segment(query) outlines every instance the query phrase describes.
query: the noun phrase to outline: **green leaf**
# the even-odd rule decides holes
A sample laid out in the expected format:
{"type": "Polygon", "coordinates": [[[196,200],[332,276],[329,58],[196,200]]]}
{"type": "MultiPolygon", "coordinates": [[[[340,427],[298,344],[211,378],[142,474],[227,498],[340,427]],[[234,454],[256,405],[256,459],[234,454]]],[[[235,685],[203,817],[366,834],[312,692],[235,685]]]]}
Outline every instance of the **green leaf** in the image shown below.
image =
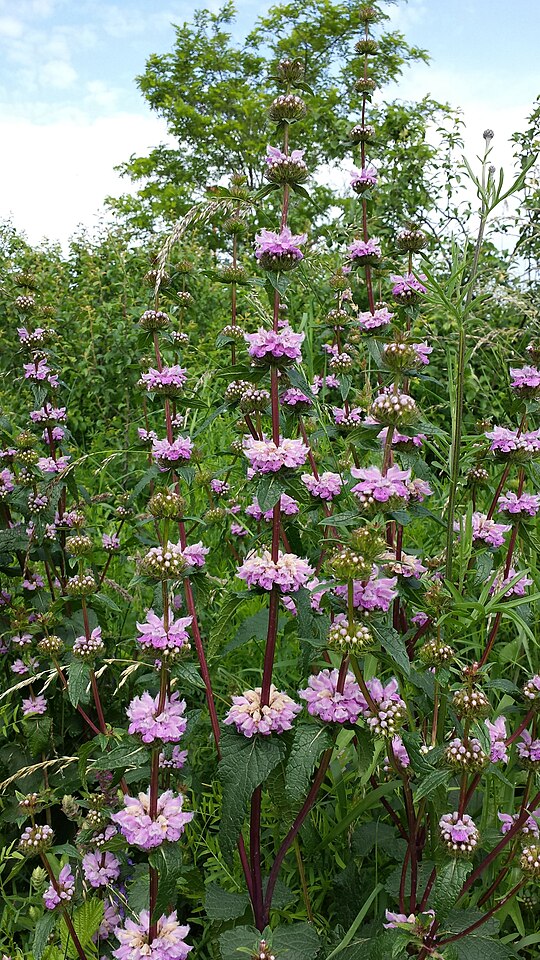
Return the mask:
{"type": "Polygon", "coordinates": [[[402,637],[392,627],[386,626],[377,626],[373,625],[372,629],[374,636],[378,639],[386,653],[388,654],[396,666],[400,668],[406,676],[409,676],[411,667],[405,644],[402,637]]]}
{"type": "Polygon", "coordinates": [[[216,883],[211,882],[206,889],[205,908],[208,917],[212,920],[227,920],[236,919],[243,916],[249,904],[249,898],[247,893],[232,893],[224,890],[216,883]]]}
{"type": "Polygon", "coordinates": [[[184,686],[192,687],[197,689],[204,690],[206,689],[205,684],[197,668],[194,664],[187,662],[183,663],[179,663],[175,664],[171,671],[172,675],[180,679],[184,686]]]}
{"type": "Polygon", "coordinates": [[[423,778],[414,791],[414,796],[417,801],[424,797],[430,797],[437,789],[450,780],[452,774],[450,770],[436,770],[423,778]]]}
{"type": "Polygon", "coordinates": [[[109,770],[140,766],[145,761],[147,754],[147,750],[133,738],[129,743],[124,743],[105,753],[93,763],[92,768],[96,770],[109,770]]]}
{"type": "Polygon", "coordinates": [[[38,919],[35,927],[32,948],[33,957],[37,960],[41,960],[44,951],[51,933],[56,923],[57,915],[50,911],[46,911],[44,915],[38,919]]]}
{"type": "Polygon", "coordinates": [[[308,792],[313,771],[322,752],[330,747],[334,741],[328,726],[311,723],[299,723],[296,727],[290,753],[286,765],[285,774],[286,794],[292,802],[299,802],[303,800],[308,792]]]}
{"type": "Polygon", "coordinates": [[[254,735],[251,739],[230,730],[224,730],[221,739],[222,758],[218,768],[218,774],[223,786],[222,812],[219,835],[221,848],[225,857],[230,859],[245,820],[249,803],[254,790],[262,784],[283,758],[286,749],[284,741],[278,737],[254,735]]]}
{"type": "MultiPolygon", "coordinates": [[[[91,943],[92,938],[99,928],[103,919],[104,907],[104,901],[94,897],[85,901],[71,916],[73,927],[83,949],[91,943]]],[[[64,919],[61,919],[59,931],[62,948],[72,960],[78,960],[78,954],[71,937],[64,919]]]]}
{"type": "Polygon", "coordinates": [[[182,872],[182,852],[180,846],[175,843],[164,843],[149,854],[149,864],[158,871],[158,891],[154,914],[154,920],[164,913],[170,912],[170,907],[176,908],[177,890],[177,882],[182,872]]]}
{"type": "Polygon", "coordinates": [[[87,692],[90,682],[90,669],[87,663],[81,660],[74,659],[69,667],[68,692],[69,699],[73,706],[77,707],[80,702],[85,703],[89,703],[89,691],[87,692]]]}
{"type": "Polygon", "coordinates": [[[23,529],[18,527],[9,529],[0,530],[0,553],[12,553],[18,550],[27,550],[29,539],[23,529]]]}
{"type": "Polygon", "coordinates": [[[271,948],[280,960],[314,960],[320,949],[320,943],[318,935],[312,925],[305,922],[278,926],[271,935],[271,948]]]}
{"type": "Polygon", "coordinates": [[[255,927],[249,926],[238,926],[221,934],[219,938],[219,943],[221,952],[222,960],[248,960],[249,956],[254,954],[260,942],[262,935],[255,927]]]}
{"type": "MultiPolygon", "coordinates": [[[[224,648],[224,652],[229,652],[253,639],[265,640],[268,629],[269,612],[266,607],[251,616],[247,617],[239,627],[234,637],[224,648]]],[[[284,618],[282,618],[282,623],[284,622],[284,618]]]]}
{"type": "Polygon", "coordinates": [[[443,921],[458,898],[461,889],[473,865],[468,861],[455,858],[438,868],[437,875],[430,902],[439,920],[443,921]]]}
{"type": "Polygon", "coordinates": [[[276,474],[267,474],[261,478],[256,488],[256,497],[261,511],[265,512],[273,508],[280,498],[285,489],[282,480],[278,478],[276,474]]]}

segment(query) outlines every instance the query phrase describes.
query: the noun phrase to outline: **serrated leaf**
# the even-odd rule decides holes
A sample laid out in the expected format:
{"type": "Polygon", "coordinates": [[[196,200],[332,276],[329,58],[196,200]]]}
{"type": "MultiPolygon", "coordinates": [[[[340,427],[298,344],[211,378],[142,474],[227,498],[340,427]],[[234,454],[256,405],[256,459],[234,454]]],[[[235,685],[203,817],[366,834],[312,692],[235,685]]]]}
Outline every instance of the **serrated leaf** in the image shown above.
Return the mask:
{"type": "Polygon", "coordinates": [[[378,639],[386,653],[390,656],[395,665],[399,667],[403,672],[405,676],[409,676],[411,667],[405,644],[402,637],[393,628],[386,626],[377,626],[373,625],[372,629],[374,636],[378,639]]]}
{"type": "Polygon", "coordinates": [[[278,926],[273,932],[271,938],[271,946],[272,950],[280,960],[313,960],[317,955],[320,949],[320,942],[317,933],[312,925],[305,922],[278,926]]]}
{"type": "Polygon", "coordinates": [[[282,480],[278,478],[275,474],[267,474],[260,479],[256,488],[256,498],[262,512],[265,512],[273,508],[280,498],[285,489],[282,480]]]}
{"type": "Polygon", "coordinates": [[[224,890],[216,883],[211,882],[206,889],[205,904],[205,909],[208,917],[212,920],[227,920],[236,919],[243,916],[249,904],[249,898],[247,893],[232,893],[224,890]]]}
{"type": "Polygon", "coordinates": [[[47,945],[48,939],[56,923],[57,915],[47,910],[45,913],[36,923],[32,945],[32,952],[35,960],[40,960],[47,945]]]}
{"type": "Polygon", "coordinates": [[[197,668],[194,664],[187,662],[183,663],[181,662],[174,665],[172,669],[172,675],[179,678],[182,682],[184,686],[193,687],[197,689],[206,690],[205,684],[197,668]]]}
{"type": "Polygon", "coordinates": [[[222,960],[246,960],[253,954],[261,940],[262,935],[255,927],[249,926],[238,926],[221,934],[219,938],[219,942],[222,960]]]}
{"type": "MultiPolygon", "coordinates": [[[[80,907],[75,910],[71,916],[73,927],[83,949],[90,944],[102,921],[104,912],[104,901],[94,897],[85,901],[80,907]]],[[[70,935],[65,920],[61,919],[59,931],[62,948],[72,960],[78,960],[78,953],[70,935]]]]}
{"type": "Polygon", "coordinates": [[[263,783],[272,771],[284,757],[286,747],[282,739],[274,736],[256,736],[249,738],[228,729],[222,733],[220,744],[222,751],[222,757],[218,769],[218,775],[223,785],[222,813],[219,833],[221,850],[226,858],[231,857],[247,814],[247,809],[254,790],[263,783]]]}
{"type": "Polygon", "coordinates": [[[286,794],[292,802],[299,802],[304,800],[309,788],[312,775],[321,753],[332,745],[333,739],[328,726],[309,723],[301,723],[296,726],[289,756],[286,764],[285,775],[286,794]]]}
{"type": "Polygon", "coordinates": [[[89,699],[90,669],[87,663],[81,660],[74,659],[69,667],[68,682],[68,693],[69,699],[73,706],[77,707],[80,702],[84,703],[88,703],[89,699]]]}
{"type": "Polygon", "coordinates": [[[472,868],[472,864],[465,860],[455,858],[439,867],[430,902],[436,912],[437,918],[443,921],[450,911],[457,899],[465,881],[472,868]]]}
{"type": "Polygon", "coordinates": [[[133,739],[130,743],[125,743],[118,746],[105,753],[92,764],[92,769],[99,770],[109,770],[140,766],[147,756],[147,750],[139,743],[133,739]]]}
{"type": "Polygon", "coordinates": [[[424,777],[415,789],[414,796],[417,801],[425,797],[430,797],[437,789],[450,780],[452,774],[450,770],[436,770],[424,777]]]}
{"type": "Polygon", "coordinates": [[[170,912],[170,908],[176,908],[177,890],[177,882],[182,872],[182,852],[180,846],[174,843],[163,843],[149,855],[149,864],[156,869],[158,874],[158,891],[153,919],[159,918],[162,914],[170,912]]]}

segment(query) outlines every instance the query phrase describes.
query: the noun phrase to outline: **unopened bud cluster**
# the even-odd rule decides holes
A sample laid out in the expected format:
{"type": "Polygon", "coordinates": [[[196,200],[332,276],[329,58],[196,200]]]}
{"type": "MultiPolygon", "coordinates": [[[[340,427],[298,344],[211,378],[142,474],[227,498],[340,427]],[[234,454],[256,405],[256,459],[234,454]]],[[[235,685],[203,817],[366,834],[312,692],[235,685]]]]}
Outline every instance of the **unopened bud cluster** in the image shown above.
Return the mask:
{"type": "Polygon", "coordinates": [[[27,827],[24,831],[19,842],[19,849],[25,856],[29,856],[44,852],[51,846],[53,838],[53,831],[51,827],[46,824],[44,825],[36,825],[27,827]]]}
{"type": "Polygon", "coordinates": [[[49,656],[54,657],[58,656],[63,650],[64,644],[60,637],[53,635],[47,635],[38,642],[38,650],[42,653],[49,656]]]}
{"type": "Polygon", "coordinates": [[[462,689],[456,691],[452,699],[452,704],[459,718],[466,717],[470,719],[485,716],[490,712],[490,704],[488,699],[481,689],[462,689]]]}
{"type": "Polygon", "coordinates": [[[294,94],[281,94],[274,99],[269,108],[269,116],[272,121],[279,122],[283,121],[290,122],[298,121],[306,116],[307,110],[305,102],[302,98],[294,94]]]}
{"type": "Polygon", "coordinates": [[[416,404],[413,398],[407,394],[397,393],[386,393],[378,396],[374,401],[371,407],[370,413],[377,421],[384,425],[391,426],[407,425],[411,423],[417,418],[418,412],[416,404]]]}
{"type": "Polygon", "coordinates": [[[484,752],[480,743],[476,738],[471,738],[466,742],[462,741],[458,738],[454,738],[449,744],[445,752],[445,759],[447,764],[457,769],[475,771],[480,771],[488,764],[488,758],[484,752]]]}
{"type": "Polygon", "coordinates": [[[84,597],[93,593],[96,588],[96,583],[93,575],[89,570],[84,573],[77,574],[67,580],[66,587],[66,593],[71,596],[80,597],[84,597]]]}
{"type": "Polygon", "coordinates": [[[150,499],[148,506],[149,511],[151,515],[159,519],[163,519],[178,520],[182,519],[185,506],[185,502],[182,496],[172,491],[157,491],[150,499]]]}
{"type": "Polygon", "coordinates": [[[424,643],[419,651],[419,657],[423,663],[429,666],[439,666],[454,659],[455,655],[455,651],[451,646],[436,638],[431,638],[424,643]]]}
{"type": "Polygon", "coordinates": [[[374,639],[372,634],[368,627],[360,623],[356,623],[350,624],[345,621],[344,622],[334,623],[331,627],[328,634],[328,646],[337,649],[343,653],[351,652],[356,653],[371,648],[374,644],[374,639]]]}
{"type": "Polygon", "coordinates": [[[165,327],[169,324],[169,316],[164,311],[148,310],[141,315],[139,322],[143,329],[151,332],[159,330],[165,327]]]}
{"type": "Polygon", "coordinates": [[[536,844],[524,847],[520,859],[520,865],[523,872],[536,878],[540,878],[540,845],[536,844]]]}
{"type": "Polygon", "coordinates": [[[82,534],[76,534],[76,535],[68,537],[66,541],[66,549],[72,556],[81,557],[87,555],[92,552],[93,547],[93,543],[90,537],[82,534]]]}
{"type": "Polygon", "coordinates": [[[139,560],[139,568],[141,573],[159,580],[165,580],[172,577],[180,577],[185,570],[187,565],[182,555],[169,543],[167,547],[157,546],[149,549],[146,555],[139,560]]]}
{"type": "Polygon", "coordinates": [[[368,579],[371,573],[371,562],[362,555],[348,547],[345,547],[332,555],[328,562],[328,566],[333,575],[338,579],[343,580],[364,580],[368,579]]]}

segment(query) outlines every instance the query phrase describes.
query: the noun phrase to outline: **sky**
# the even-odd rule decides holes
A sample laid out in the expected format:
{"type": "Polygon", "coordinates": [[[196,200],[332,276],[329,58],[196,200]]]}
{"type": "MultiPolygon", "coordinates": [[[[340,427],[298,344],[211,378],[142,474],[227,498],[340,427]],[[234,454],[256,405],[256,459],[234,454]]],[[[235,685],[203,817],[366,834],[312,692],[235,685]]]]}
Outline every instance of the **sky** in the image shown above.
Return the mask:
{"type": "MultiPolygon", "coordinates": [[[[131,186],[114,171],[114,166],[168,140],[165,123],[150,110],[134,82],[150,54],[170,52],[174,43],[174,25],[190,19],[194,6],[185,0],[0,0],[0,184],[0,220],[9,219],[35,245],[45,238],[65,244],[80,225],[92,229],[102,216],[104,196],[125,193],[131,186]]],[[[408,42],[429,50],[431,65],[416,64],[384,95],[411,100],[428,94],[462,109],[466,127],[466,155],[472,159],[483,148],[482,131],[489,126],[495,131],[492,160],[509,170],[513,160],[509,136],[523,126],[540,91],[540,72],[537,67],[540,26],[540,0],[433,0],[400,1],[387,9],[393,27],[405,33],[408,42]]],[[[236,0],[238,19],[235,29],[240,38],[270,5],[270,1],[236,0]]],[[[218,9],[219,0],[201,0],[200,6],[218,9]]]]}

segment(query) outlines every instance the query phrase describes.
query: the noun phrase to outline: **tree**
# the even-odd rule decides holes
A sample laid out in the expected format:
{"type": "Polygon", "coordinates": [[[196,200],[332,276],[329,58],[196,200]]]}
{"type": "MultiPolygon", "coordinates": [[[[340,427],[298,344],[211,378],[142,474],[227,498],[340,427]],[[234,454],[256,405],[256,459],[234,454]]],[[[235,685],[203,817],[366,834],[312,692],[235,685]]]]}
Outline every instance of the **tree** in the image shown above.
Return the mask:
{"type": "MultiPolygon", "coordinates": [[[[197,10],[191,22],[176,27],[173,52],[152,55],[137,83],[150,108],[166,121],[168,133],[178,141],[178,147],[159,145],[145,157],[132,157],[119,168],[122,174],[140,185],[136,195],[108,200],[110,207],[134,229],[152,231],[184,214],[209,184],[239,171],[247,176],[250,189],[261,186],[264,166],[260,157],[261,131],[270,128],[267,117],[270,84],[266,80],[276,62],[285,57],[303,60],[310,107],[300,135],[309,168],[318,168],[317,184],[309,190],[323,220],[332,206],[342,206],[334,188],[323,179],[324,164],[340,162],[352,151],[348,133],[356,119],[350,112],[351,97],[354,77],[355,44],[360,34],[359,6],[354,1],[312,0],[273,5],[240,45],[230,35],[236,12],[232,2],[226,2],[219,12],[197,10]]],[[[441,136],[448,136],[447,121],[453,126],[456,118],[448,106],[426,98],[419,104],[393,104],[389,121],[389,104],[382,104],[378,111],[392,136],[390,141],[380,138],[373,153],[394,151],[395,169],[401,171],[404,152],[416,150],[414,168],[415,194],[412,198],[407,179],[408,163],[384,201],[394,206],[392,222],[403,216],[409,206],[429,210],[434,203],[432,178],[436,175],[435,151],[425,143],[428,126],[437,127],[441,136]]],[[[426,51],[407,44],[402,33],[382,30],[374,77],[380,87],[399,78],[408,64],[429,60],[426,51]]],[[[379,18],[383,23],[389,16],[379,9],[379,18]]],[[[388,219],[382,208],[381,219],[388,219]]]]}

